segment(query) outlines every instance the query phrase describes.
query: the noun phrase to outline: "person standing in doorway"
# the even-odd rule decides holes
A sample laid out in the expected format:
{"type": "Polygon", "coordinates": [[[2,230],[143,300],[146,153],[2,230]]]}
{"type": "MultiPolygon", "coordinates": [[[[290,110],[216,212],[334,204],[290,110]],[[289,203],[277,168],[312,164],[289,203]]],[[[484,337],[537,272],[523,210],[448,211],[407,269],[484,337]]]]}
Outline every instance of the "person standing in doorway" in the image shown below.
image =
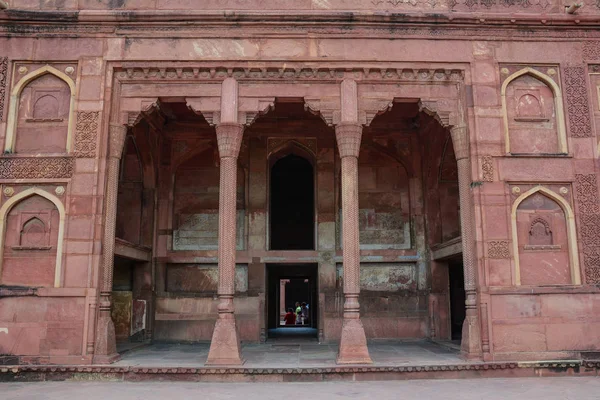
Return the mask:
{"type": "Polygon", "coordinates": [[[299,302],[296,302],[295,304],[296,324],[298,325],[302,323],[302,308],[299,302]]]}
{"type": "Polygon", "coordinates": [[[308,307],[306,302],[302,302],[301,305],[302,321],[302,325],[306,325],[309,324],[309,318],[308,307]]]}

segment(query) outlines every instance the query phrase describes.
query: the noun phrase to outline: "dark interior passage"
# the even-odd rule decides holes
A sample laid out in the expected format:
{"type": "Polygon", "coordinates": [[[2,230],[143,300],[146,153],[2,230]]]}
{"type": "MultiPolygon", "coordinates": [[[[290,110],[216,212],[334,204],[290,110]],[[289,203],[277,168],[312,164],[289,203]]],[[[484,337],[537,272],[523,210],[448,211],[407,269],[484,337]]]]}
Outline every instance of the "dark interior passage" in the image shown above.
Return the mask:
{"type": "Polygon", "coordinates": [[[270,205],[271,250],[314,250],[314,184],[313,167],[309,161],[302,157],[291,154],[276,161],[271,170],[270,205]]]}
{"type": "Polygon", "coordinates": [[[284,304],[285,306],[281,312],[289,311],[291,309],[295,311],[299,302],[301,306],[305,305],[302,318],[296,321],[297,325],[311,325],[311,286],[313,283],[310,278],[292,278],[281,280],[284,285],[280,285],[280,305],[284,304]],[[285,290],[281,290],[283,286],[285,290]]]}
{"type": "Polygon", "coordinates": [[[267,266],[267,283],[268,287],[267,300],[267,326],[270,338],[286,336],[317,337],[318,308],[317,265],[313,264],[273,264],[267,266]],[[295,313],[296,303],[307,303],[302,318],[298,320],[299,324],[285,325],[284,318],[286,311],[291,308],[295,313]],[[281,332],[282,329],[290,332],[281,332]]]}
{"type": "Polygon", "coordinates": [[[465,318],[465,298],[463,265],[459,262],[449,262],[449,281],[450,303],[451,336],[451,340],[461,340],[463,322],[465,318]]]}

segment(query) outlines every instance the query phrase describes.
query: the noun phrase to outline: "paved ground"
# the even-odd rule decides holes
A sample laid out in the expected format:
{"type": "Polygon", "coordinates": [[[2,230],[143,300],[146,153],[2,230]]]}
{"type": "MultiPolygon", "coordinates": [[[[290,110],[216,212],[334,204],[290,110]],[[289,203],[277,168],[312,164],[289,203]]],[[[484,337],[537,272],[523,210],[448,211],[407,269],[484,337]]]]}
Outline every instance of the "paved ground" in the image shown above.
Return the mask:
{"type": "MultiPolygon", "coordinates": [[[[244,367],[271,368],[336,367],[337,344],[319,344],[311,341],[296,343],[287,340],[269,342],[265,344],[244,344],[242,350],[243,356],[245,360],[244,367]]],[[[436,365],[466,363],[459,356],[458,350],[428,341],[420,340],[407,340],[405,341],[379,341],[369,343],[369,350],[375,366],[436,365]]],[[[120,361],[113,365],[122,366],[155,367],[178,367],[195,368],[203,366],[207,358],[209,348],[209,344],[154,344],[126,352],[120,361]]]]}
{"type": "Polygon", "coordinates": [[[600,378],[578,377],[560,378],[469,379],[465,380],[428,380],[369,382],[292,383],[142,383],[96,382],[61,382],[0,384],[0,399],[5,400],[40,400],[44,399],[55,400],[83,399],[90,400],[136,400],[193,399],[222,400],[229,399],[262,400],[280,399],[291,400],[299,399],[322,400],[351,399],[388,400],[409,399],[430,400],[428,399],[459,400],[509,400],[518,399],[533,400],[542,399],[546,400],[563,399],[583,400],[600,399],[600,378]]]}

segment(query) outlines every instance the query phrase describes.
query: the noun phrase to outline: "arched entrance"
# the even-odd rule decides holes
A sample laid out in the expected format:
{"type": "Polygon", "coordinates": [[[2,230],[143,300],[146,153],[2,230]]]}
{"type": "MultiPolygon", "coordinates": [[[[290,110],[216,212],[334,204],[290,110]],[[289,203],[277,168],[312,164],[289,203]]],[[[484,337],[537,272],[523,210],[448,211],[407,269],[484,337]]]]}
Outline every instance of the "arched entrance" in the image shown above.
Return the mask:
{"type": "Polygon", "coordinates": [[[315,218],[314,203],[314,169],[312,164],[305,158],[292,153],[278,159],[272,164],[270,186],[270,250],[315,250],[315,233],[314,222],[315,218]]]}

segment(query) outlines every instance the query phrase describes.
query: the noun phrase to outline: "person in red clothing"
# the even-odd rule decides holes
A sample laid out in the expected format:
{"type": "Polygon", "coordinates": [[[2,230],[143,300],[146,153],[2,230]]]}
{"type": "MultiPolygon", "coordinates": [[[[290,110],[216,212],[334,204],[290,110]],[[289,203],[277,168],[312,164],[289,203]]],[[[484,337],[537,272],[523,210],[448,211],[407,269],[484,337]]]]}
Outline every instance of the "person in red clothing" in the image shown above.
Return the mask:
{"type": "Polygon", "coordinates": [[[286,325],[294,325],[296,320],[296,316],[292,308],[288,308],[288,310],[284,318],[285,324],[286,325]]]}

